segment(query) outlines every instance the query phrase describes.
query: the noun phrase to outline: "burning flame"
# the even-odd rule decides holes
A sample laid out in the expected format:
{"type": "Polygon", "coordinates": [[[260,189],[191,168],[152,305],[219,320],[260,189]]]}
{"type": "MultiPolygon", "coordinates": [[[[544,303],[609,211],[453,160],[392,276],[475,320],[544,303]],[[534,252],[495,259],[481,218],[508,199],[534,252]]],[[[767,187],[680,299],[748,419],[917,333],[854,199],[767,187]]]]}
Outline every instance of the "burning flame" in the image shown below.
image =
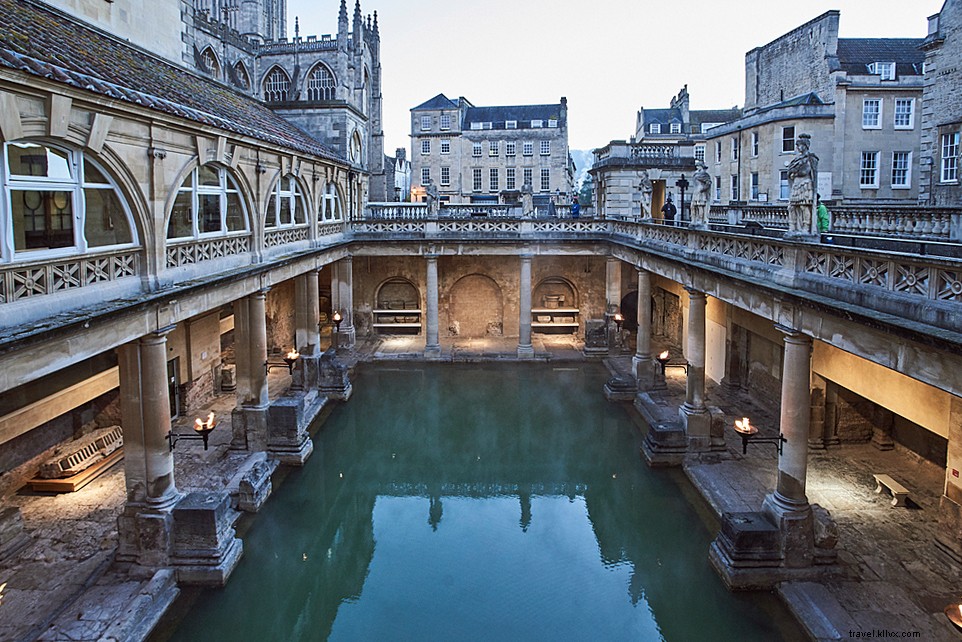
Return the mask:
{"type": "Polygon", "coordinates": [[[665,350],[658,355],[658,359],[665,360],[669,359],[669,351],[665,350]]]}
{"type": "Polygon", "coordinates": [[[200,418],[196,418],[194,426],[195,431],[201,432],[207,430],[212,430],[215,424],[214,419],[215,416],[212,410],[208,415],[206,421],[202,421],[200,418]]]}
{"type": "Polygon", "coordinates": [[[293,360],[297,359],[300,355],[296,349],[293,349],[286,354],[287,358],[293,360]]]}
{"type": "Polygon", "coordinates": [[[748,417],[744,417],[740,420],[735,419],[735,427],[737,431],[742,433],[749,434],[755,432],[755,428],[751,426],[748,417]]]}

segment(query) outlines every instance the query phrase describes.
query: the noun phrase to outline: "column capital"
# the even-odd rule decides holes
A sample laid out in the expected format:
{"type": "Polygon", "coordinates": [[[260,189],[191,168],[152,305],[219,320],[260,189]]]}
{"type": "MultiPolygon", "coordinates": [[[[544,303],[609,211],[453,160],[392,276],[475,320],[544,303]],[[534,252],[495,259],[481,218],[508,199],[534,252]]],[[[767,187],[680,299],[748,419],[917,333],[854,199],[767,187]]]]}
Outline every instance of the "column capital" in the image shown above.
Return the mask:
{"type": "Polygon", "coordinates": [[[813,338],[801,331],[782,324],[775,323],[774,328],[785,335],[784,339],[786,342],[799,343],[811,343],[813,338]]]}
{"type": "Polygon", "coordinates": [[[708,294],[691,286],[683,286],[685,290],[689,293],[689,297],[695,299],[700,299],[698,298],[707,299],[708,294]]]}
{"type": "Polygon", "coordinates": [[[527,252],[519,254],[519,258],[523,261],[527,261],[529,262],[533,259],[534,255],[533,253],[527,252]]]}
{"type": "Polygon", "coordinates": [[[176,328],[176,324],[172,324],[153,331],[139,339],[142,344],[148,344],[162,341],[166,341],[167,335],[171,333],[176,328]]]}
{"type": "Polygon", "coordinates": [[[434,261],[436,262],[439,256],[439,254],[432,252],[430,253],[426,253],[422,256],[428,261],[434,261]]]}

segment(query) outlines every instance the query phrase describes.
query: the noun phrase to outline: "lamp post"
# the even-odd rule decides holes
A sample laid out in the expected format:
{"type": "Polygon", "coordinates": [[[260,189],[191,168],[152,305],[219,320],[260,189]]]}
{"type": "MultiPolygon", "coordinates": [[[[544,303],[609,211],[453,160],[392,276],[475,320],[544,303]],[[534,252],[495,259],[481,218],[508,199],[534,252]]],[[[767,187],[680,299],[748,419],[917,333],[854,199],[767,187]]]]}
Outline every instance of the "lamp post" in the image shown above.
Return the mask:
{"type": "Polygon", "coordinates": [[[333,347],[336,353],[338,347],[338,337],[340,325],[343,320],[343,316],[341,314],[339,310],[335,310],[332,316],[332,320],[334,324],[334,334],[332,342],[333,347]]]}
{"type": "Polygon", "coordinates": [[[690,185],[689,181],[686,179],[683,173],[680,178],[675,184],[680,189],[679,218],[679,222],[684,221],[685,217],[684,209],[685,207],[685,191],[690,185]]]}
{"type": "Polygon", "coordinates": [[[177,441],[182,440],[202,440],[203,444],[204,450],[208,450],[208,445],[209,435],[216,426],[215,415],[211,410],[205,421],[196,417],[193,427],[194,433],[175,433],[171,430],[167,435],[170,450],[173,451],[177,441]]]}
{"type": "Polygon", "coordinates": [[[743,446],[743,454],[747,454],[747,446],[750,441],[757,444],[762,443],[771,444],[775,445],[779,455],[783,454],[783,445],[788,441],[781,432],[775,437],[757,437],[758,430],[756,426],[751,425],[748,417],[744,417],[740,420],[735,420],[734,424],[734,428],[741,438],[743,446]]]}

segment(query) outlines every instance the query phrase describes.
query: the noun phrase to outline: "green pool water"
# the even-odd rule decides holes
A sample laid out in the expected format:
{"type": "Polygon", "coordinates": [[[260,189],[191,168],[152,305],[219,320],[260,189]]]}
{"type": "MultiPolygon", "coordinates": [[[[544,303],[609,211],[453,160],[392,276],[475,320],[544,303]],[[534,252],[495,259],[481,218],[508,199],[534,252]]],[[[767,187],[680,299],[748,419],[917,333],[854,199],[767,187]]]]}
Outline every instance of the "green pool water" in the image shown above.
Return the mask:
{"type": "Polygon", "coordinates": [[[523,364],[361,366],[351,402],[336,407],[314,434],[315,451],[304,468],[289,473],[243,534],[244,556],[225,589],[187,592],[154,640],[729,640],[800,640],[796,626],[771,594],[730,594],[708,564],[707,553],[713,533],[687,497],[680,473],[649,469],[638,455],[643,433],[624,406],[606,402],[601,392],[607,373],[597,363],[565,367],[523,364]]]}

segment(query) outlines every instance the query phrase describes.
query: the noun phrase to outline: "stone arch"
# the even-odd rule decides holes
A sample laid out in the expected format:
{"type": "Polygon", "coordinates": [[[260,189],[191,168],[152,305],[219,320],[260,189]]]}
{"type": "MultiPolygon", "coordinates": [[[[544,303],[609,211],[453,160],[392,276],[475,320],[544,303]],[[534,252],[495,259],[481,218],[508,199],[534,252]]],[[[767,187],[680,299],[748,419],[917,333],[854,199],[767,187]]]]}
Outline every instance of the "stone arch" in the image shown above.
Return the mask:
{"type": "Polygon", "coordinates": [[[381,283],[376,290],[374,308],[379,309],[390,310],[394,309],[401,310],[420,309],[421,294],[417,286],[409,280],[402,277],[391,277],[381,283]]]}
{"type": "Polygon", "coordinates": [[[559,276],[551,276],[543,279],[536,285],[532,293],[532,308],[578,308],[578,290],[569,280],[559,276]]]}
{"type": "Polygon", "coordinates": [[[251,87],[251,75],[243,61],[239,61],[232,67],[232,80],[235,85],[245,91],[250,91],[251,87]]]}
{"type": "Polygon", "coordinates": [[[216,78],[220,78],[221,72],[221,65],[220,60],[212,46],[209,45],[204,48],[200,54],[200,61],[203,63],[204,67],[202,71],[216,78]]]}
{"type": "Polygon", "coordinates": [[[502,335],[504,324],[503,293],[498,284],[488,276],[480,274],[470,274],[461,278],[452,285],[449,291],[448,322],[447,327],[449,335],[476,338],[502,335]]]}

